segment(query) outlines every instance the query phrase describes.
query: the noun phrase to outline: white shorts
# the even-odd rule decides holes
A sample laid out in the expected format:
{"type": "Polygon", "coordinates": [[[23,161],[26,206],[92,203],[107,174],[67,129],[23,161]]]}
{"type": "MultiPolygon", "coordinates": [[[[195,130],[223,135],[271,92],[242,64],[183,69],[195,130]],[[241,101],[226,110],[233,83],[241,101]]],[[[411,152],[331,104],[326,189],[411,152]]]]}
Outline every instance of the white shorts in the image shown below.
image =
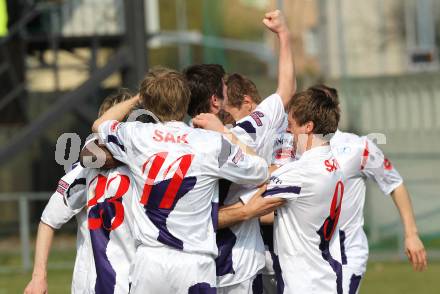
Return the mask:
{"type": "Polygon", "coordinates": [[[214,258],[210,256],[185,252],[175,249],[162,247],[156,248],[141,246],[137,248],[134,260],[134,266],[132,276],[132,283],[130,293],[155,294],[159,293],[168,294],[216,294],[216,268],[214,258]]]}
{"type": "Polygon", "coordinates": [[[352,294],[358,294],[359,292],[360,284],[361,280],[364,275],[365,272],[361,269],[355,269],[351,267],[345,265],[344,264],[342,268],[343,276],[343,283],[342,281],[343,289],[343,293],[352,294]]]}
{"type": "Polygon", "coordinates": [[[237,284],[223,287],[218,287],[217,290],[217,294],[263,294],[262,277],[260,274],[258,274],[249,279],[237,284]]]}

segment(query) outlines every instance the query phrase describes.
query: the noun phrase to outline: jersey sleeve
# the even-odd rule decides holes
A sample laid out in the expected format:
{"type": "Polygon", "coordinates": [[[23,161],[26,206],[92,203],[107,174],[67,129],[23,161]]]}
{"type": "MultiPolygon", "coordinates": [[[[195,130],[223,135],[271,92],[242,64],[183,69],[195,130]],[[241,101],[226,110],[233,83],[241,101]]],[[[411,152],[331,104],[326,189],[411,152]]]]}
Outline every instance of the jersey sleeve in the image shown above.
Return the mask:
{"type": "Polygon", "coordinates": [[[44,209],[41,217],[41,221],[54,229],[59,229],[72,218],[76,213],[64,202],[64,198],[60,195],[58,193],[54,193],[50,198],[44,209]]]}
{"type": "Polygon", "coordinates": [[[131,145],[131,138],[132,130],[136,123],[134,122],[124,123],[114,120],[110,120],[102,123],[99,127],[98,135],[100,140],[105,143],[105,145],[110,152],[114,157],[116,159],[124,163],[127,163],[128,158],[127,154],[131,145]]]}
{"type": "Polygon", "coordinates": [[[261,102],[257,107],[254,112],[247,116],[237,122],[236,126],[231,129],[240,140],[247,145],[253,148],[262,144],[266,141],[273,138],[267,138],[273,133],[282,126],[285,116],[285,110],[282,102],[282,98],[277,94],[272,94],[261,102]]]}
{"type": "Polygon", "coordinates": [[[296,164],[287,164],[282,167],[274,172],[271,177],[267,189],[262,196],[265,197],[282,198],[288,200],[294,200],[301,197],[302,177],[299,166],[296,164]]]}
{"type": "Polygon", "coordinates": [[[224,136],[219,135],[219,147],[216,154],[217,162],[209,166],[217,176],[217,177],[225,179],[238,184],[259,185],[267,180],[269,175],[268,170],[268,166],[265,160],[258,156],[246,154],[240,147],[233,144],[224,136]]]}
{"type": "Polygon", "coordinates": [[[58,229],[66,223],[84,207],[86,203],[85,184],[85,180],[82,176],[84,169],[79,165],[78,165],[59,180],[57,189],[50,198],[41,216],[41,221],[55,229],[58,229]],[[78,203],[78,207],[71,205],[70,200],[76,199],[76,201],[81,200],[82,204],[78,203]],[[77,196],[82,195],[82,200],[77,196]],[[72,194],[75,197],[71,198],[72,194]]]}
{"type": "Polygon", "coordinates": [[[387,195],[391,193],[399,186],[403,183],[403,179],[398,172],[387,158],[379,147],[366,137],[364,142],[364,150],[362,154],[362,159],[360,168],[361,170],[361,174],[377,183],[382,192],[387,195]]]}

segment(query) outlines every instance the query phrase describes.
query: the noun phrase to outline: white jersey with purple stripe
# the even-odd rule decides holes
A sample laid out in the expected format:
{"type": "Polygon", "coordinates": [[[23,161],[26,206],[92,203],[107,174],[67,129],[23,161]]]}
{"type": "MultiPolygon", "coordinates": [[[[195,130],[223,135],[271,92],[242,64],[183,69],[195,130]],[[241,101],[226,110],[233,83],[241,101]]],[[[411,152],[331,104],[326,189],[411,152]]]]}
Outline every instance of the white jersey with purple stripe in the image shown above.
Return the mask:
{"type": "MultiPolygon", "coordinates": [[[[295,152],[293,135],[289,132],[287,132],[288,123],[287,114],[286,114],[282,125],[277,131],[277,135],[274,142],[272,160],[271,164],[279,167],[289,162],[296,160],[295,156],[295,152]]],[[[261,225],[261,230],[266,252],[265,253],[265,268],[260,272],[264,275],[274,275],[274,263],[277,260],[273,260],[274,253],[273,250],[273,225],[261,225]]]]}
{"type": "Polygon", "coordinates": [[[343,189],[342,175],[329,146],[320,146],[304,152],[300,159],[285,164],[273,173],[264,197],[279,197],[287,200],[286,204],[276,211],[274,226],[274,247],[277,257],[274,266],[277,273],[278,288],[281,293],[342,293],[342,269],[338,230],[337,225],[342,203],[343,189]]]}
{"type": "Polygon", "coordinates": [[[88,273],[88,283],[84,292],[91,293],[128,293],[130,285],[130,269],[135,251],[135,245],[132,230],[133,223],[131,209],[133,195],[136,195],[132,178],[127,167],[121,166],[111,170],[89,169],[84,169],[80,176],[86,183],[84,189],[80,190],[66,198],[67,203],[74,211],[86,207],[87,226],[90,243],[87,256],[94,262],[88,262],[89,267],[82,269],[88,273]]]}
{"type": "Polygon", "coordinates": [[[272,160],[271,164],[279,166],[295,160],[295,155],[294,142],[293,135],[289,132],[287,132],[288,122],[287,117],[287,113],[284,117],[284,120],[281,126],[277,131],[277,134],[274,142],[273,149],[272,160]]]}
{"type": "MultiPolygon", "coordinates": [[[[264,268],[265,262],[265,252],[258,219],[253,219],[218,231],[217,238],[217,244],[219,248],[219,256],[216,261],[217,268],[218,284],[219,287],[231,286],[242,282],[254,277],[260,269],[264,268]]],[[[273,147],[273,143],[277,137],[277,133],[282,127],[286,114],[281,97],[277,94],[273,94],[262,101],[257,107],[253,113],[238,121],[236,126],[230,130],[244,143],[255,150],[257,154],[265,159],[268,164],[272,161],[273,147]]],[[[246,203],[253,196],[257,189],[255,185],[241,185],[238,183],[232,183],[225,200],[221,205],[226,205],[235,203],[241,200],[246,203]]]]}
{"type": "Polygon", "coordinates": [[[368,257],[368,244],[366,236],[363,230],[364,219],[363,215],[363,211],[365,200],[366,186],[365,179],[371,179],[377,183],[382,192],[387,195],[402,184],[403,180],[397,171],[379,148],[370,140],[366,137],[361,137],[354,134],[342,132],[338,130],[330,141],[333,153],[337,159],[345,178],[344,182],[345,188],[341,214],[339,222],[340,226],[340,235],[343,266],[353,269],[353,274],[344,278],[345,283],[352,279],[356,283],[351,285],[352,290],[357,287],[361,277],[366,270],[366,266],[368,257]]]}
{"type": "Polygon", "coordinates": [[[75,167],[59,180],[57,189],[50,198],[41,216],[41,221],[46,224],[55,229],[59,229],[75,215],[77,224],[76,256],[72,280],[71,293],[94,293],[89,291],[90,287],[90,282],[94,279],[90,272],[90,267],[93,266],[93,255],[91,255],[91,244],[90,237],[87,226],[87,215],[86,208],[78,209],[72,209],[66,200],[72,195],[74,195],[79,191],[85,190],[85,179],[81,178],[83,167],[78,164],[75,167]]]}
{"type": "Polygon", "coordinates": [[[136,187],[140,194],[133,205],[135,239],[143,246],[156,247],[169,247],[191,253],[205,254],[216,258],[218,251],[215,242],[215,231],[218,209],[218,196],[216,192],[218,179],[223,178],[243,184],[258,184],[264,182],[268,176],[267,165],[262,159],[256,156],[249,156],[218,133],[192,128],[181,122],[171,122],[155,124],[133,122],[121,123],[114,121],[107,121],[100,125],[99,135],[115,158],[126,164],[132,173],[136,187]]]}

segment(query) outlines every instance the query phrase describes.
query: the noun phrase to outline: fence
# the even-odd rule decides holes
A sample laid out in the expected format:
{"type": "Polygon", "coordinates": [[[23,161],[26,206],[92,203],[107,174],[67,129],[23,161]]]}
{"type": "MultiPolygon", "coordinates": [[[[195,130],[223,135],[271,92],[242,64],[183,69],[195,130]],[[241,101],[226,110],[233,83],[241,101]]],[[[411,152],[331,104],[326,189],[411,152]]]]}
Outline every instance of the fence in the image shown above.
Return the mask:
{"type": "MultiPolygon", "coordinates": [[[[333,83],[340,92],[343,116],[342,128],[360,134],[380,133],[385,135],[386,141],[379,145],[400,172],[411,195],[420,234],[424,237],[425,244],[433,255],[438,257],[440,234],[440,198],[437,191],[440,191],[440,175],[437,171],[440,161],[440,83],[440,74],[420,74],[417,75],[363,78],[347,78],[333,83]]],[[[391,199],[385,198],[374,183],[369,183],[367,188],[366,203],[366,227],[373,256],[388,258],[395,256],[388,251],[398,249],[401,258],[405,258],[403,254],[403,233],[398,213],[391,199]]]]}

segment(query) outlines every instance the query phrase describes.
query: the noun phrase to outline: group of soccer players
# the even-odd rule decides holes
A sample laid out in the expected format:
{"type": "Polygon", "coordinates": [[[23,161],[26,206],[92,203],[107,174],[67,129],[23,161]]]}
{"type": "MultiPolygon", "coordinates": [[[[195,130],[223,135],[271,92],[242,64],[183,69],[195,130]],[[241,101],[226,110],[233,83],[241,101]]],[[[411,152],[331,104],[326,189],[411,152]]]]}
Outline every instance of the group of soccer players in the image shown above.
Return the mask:
{"type": "Polygon", "coordinates": [[[368,246],[363,227],[363,210],[367,177],[374,180],[385,194],[391,195],[400,213],[405,232],[406,254],[416,270],[423,270],[427,264],[426,252],[419,238],[408,193],[399,174],[377,146],[368,138],[338,131],[340,109],[336,89],[321,85],[297,92],[290,33],[280,10],[266,13],[263,24],[278,36],[279,44],[278,88],[274,94],[262,100],[253,81],[239,74],[226,75],[222,66],[210,64],[193,65],[181,72],[165,68],[157,68],[148,72],[135,97],[122,92],[104,100],[92,129],[94,137],[86,143],[81,153],[81,160],[59,182],[42,215],[37,237],[33,276],[24,293],[47,293],[47,261],[54,232],[75,215],[78,223],[77,252],[72,282],[72,293],[351,293],[358,293],[361,280],[366,270],[368,246]],[[187,114],[192,117],[190,125],[182,122],[187,114]]]}

